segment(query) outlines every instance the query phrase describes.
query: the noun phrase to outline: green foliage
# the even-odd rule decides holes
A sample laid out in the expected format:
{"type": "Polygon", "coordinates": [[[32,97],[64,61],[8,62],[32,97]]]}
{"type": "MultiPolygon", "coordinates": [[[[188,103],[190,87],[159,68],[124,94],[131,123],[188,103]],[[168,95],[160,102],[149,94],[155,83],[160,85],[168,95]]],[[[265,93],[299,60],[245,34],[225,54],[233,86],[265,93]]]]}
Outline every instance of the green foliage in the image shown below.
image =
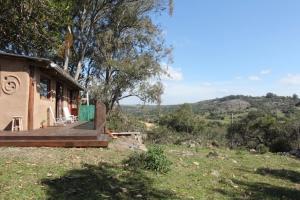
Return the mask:
{"type": "Polygon", "coordinates": [[[293,146],[296,148],[296,144],[299,138],[299,123],[294,123],[296,122],[285,117],[277,117],[269,113],[259,112],[250,112],[247,116],[240,120],[235,122],[228,128],[228,132],[227,137],[233,147],[246,146],[244,147],[250,148],[261,149],[262,146],[266,146],[273,152],[279,152],[277,151],[285,152],[291,150],[293,146]]]}
{"type": "Polygon", "coordinates": [[[154,146],[150,148],[146,154],[145,159],[145,169],[152,170],[158,172],[165,173],[169,171],[170,170],[171,162],[167,158],[162,147],[156,146],[154,146]]]}
{"type": "MultiPolygon", "coordinates": [[[[228,123],[230,122],[230,115],[233,114],[235,120],[240,119],[247,114],[252,111],[260,111],[267,112],[280,115],[293,115],[299,113],[299,109],[297,107],[298,100],[294,97],[276,96],[272,98],[266,98],[265,96],[257,97],[238,95],[226,96],[226,97],[209,100],[201,101],[196,103],[188,104],[191,106],[194,113],[211,120],[223,120],[228,123]]],[[[153,116],[157,114],[154,110],[158,109],[154,106],[144,106],[144,111],[142,114],[139,107],[133,108],[128,109],[131,113],[152,115],[153,116]]],[[[182,105],[161,105],[160,108],[161,113],[166,114],[174,111],[178,109],[182,105]]]]}
{"type": "Polygon", "coordinates": [[[153,144],[175,144],[181,137],[182,139],[182,134],[172,130],[165,126],[158,126],[160,127],[156,127],[150,131],[147,132],[147,141],[153,144]]]}
{"type": "Polygon", "coordinates": [[[166,115],[161,116],[159,121],[160,125],[166,126],[178,132],[195,133],[199,132],[203,129],[204,121],[194,114],[190,105],[186,104],[182,104],[176,111],[166,115]]]}
{"type": "Polygon", "coordinates": [[[58,47],[62,42],[64,35],[63,30],[69,22],[69,18],[71,1],[67,0],[60,1],[54,0],[28,0],[30,1],[16,0],[12,1],[8,0],[1,0],[0,3],[0,50],[16,53],[20,53],[28,55],[43,56],[49,57],[50,56],[54,56],[58,47]]]}
{"type": "Polygon", "coordinates": [[[116,109],[114,112],[110,113],[110,114],[107,118],[107,128],[114,131],[138,131],[142,132],[145,131],[145,125],[135,117],[130,115],[124,114],[126,113],[118,112],[116,109]]]}
{"type": "Polygon", "coordinates": [[[94,42],[95,46],[93,55],[91,65],[97,72],[95,75],[95,82],[91,81],[91,83],[95,83],[91,89],[93,98],[101,100],[106,106],[108,111],[112,110],[115,105],[121,100],[128,97],[136,97],[146,103],[161,103],[161,96],[163,92],[163,86],[160,81],[160,76],[166,71],[161,64],[161,59],[168,59],[171,52],[171,48],[167,47],[164,41],[162,31],[158,25],[154,23],[151,16],[157,12],[160,13],[165,6],[166,0],[150,0],[130,1],[126,1],[118,1],[118,3],[114,3],[108,8],[112,10],[107,16],[107,20],[104,21],[103,25],[95,36],[94,42]]]}
{"type": "Polygon", "coordinates": [[[160,173],[167,173],[170,169],[171,163],[166,156],[162,147],[158,146],[153,146],[149,148],[149,150],[145,153],[139,153],[135,152],[126,160],[123,162],[126,164],[130,167],[137,169],[138,168],[154,171],[160,173]]]}

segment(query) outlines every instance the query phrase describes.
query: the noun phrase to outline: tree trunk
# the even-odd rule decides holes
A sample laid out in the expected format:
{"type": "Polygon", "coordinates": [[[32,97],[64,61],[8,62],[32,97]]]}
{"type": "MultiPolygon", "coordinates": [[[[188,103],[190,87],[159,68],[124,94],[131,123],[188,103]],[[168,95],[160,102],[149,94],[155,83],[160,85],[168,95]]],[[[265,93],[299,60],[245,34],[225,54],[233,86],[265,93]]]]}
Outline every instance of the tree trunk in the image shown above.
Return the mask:
{"type": "Polygon", "coordinates": [[[74,78],[76,80],[78,80],[81,72],[82,71],[82,67],[83,61],[82,59],[78,62],[76,72],[74,78]]]}
{"type": "Polygon", "coordinates": [[[68,69],[69,60],[70,52],[70,48],[67,48],[65,51],[65,55],[64,68],[63,66],[64,71],[66,71],[67,73],[68,69]]]}
{"type": "Polygon", "coordinates": [[[73,42],[71,28],[72,27],[68,26],[68,33],[65,40],[65,55],[64,68],[63,66],[64,71],[68,72],[68,68],[70,53],[70,47],[71,47],[73,42]]]}

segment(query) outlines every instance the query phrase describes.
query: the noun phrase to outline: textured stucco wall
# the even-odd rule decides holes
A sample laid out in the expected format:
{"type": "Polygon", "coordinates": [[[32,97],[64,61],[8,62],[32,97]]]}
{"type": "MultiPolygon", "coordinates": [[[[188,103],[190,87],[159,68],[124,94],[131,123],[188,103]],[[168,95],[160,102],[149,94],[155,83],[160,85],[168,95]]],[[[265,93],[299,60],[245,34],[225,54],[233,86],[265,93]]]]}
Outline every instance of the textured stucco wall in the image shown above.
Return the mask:
{"type": "Polygon", "coordinates": [[[0,130],[7,130],[11,129],[12,116],[22,116],[23,118],[24,129],[27,130],[28,107],[29,83],[29,70],[28,63],[20,60],[8,59],[4,59],[0,58],[0,130]]]}
{"type": "Polygon", "coordinates": [[[47,113],[50,106],[55,116],[56,101],[55,98],[56,83],[56,79],[46,74],[41,72],[39,68],[35,68],[35,77],[36,83],[34,88],[35,92],[34,99],[34,118],[33,122],[34,126],[33,125],[34,129],[37,129],[41,127],[41,122],[46,120],[46,124],[52,126],[54,121],[52,115],[47,113]],[[48,98],[40,97],[39,88],[40,80],[41,76],[46,78],[50,80],[51,89],[51,93],[50,98],[48,98]]]}
{"type": "Polygon", "coordinates": [[[48,110],[50,106],[53,112],[55,116],[56,114],[56,87],[57,81],[61,82],[63,86],[63,97],[62,106],[64,107],[68,107],[70,87],[61,80],[57,79],[57,77],[50,76],[45,73],[41,72],[39,68],[36,68],[35,71],[36,86],[35,89],[35,95],[34,102],[35,100],[34,113],[34,129],[40,128],[41,126],[41,122],[45,120],[47,125],[53,126],[54,120],[52,115],[48,111],[48,110]],[[51,95],[49,99],[42,97],[40,97],[39,88],[40,78],[41,76],[46,78],[50,80],[51,88],[51,95]]]}
{"type": "Polygon", "coordinates": [[[44,72],[38,67],[34,67],[34,76],[33,80],[34,84],[34,105],[33,110],[28,111],[29,91],[29,83],[30,79],[29,74],[29,62],[21,59],[4,58],[0,58],[0,130],[10,130],[12,118],[14,116],[22,116],[23,120],[24,130],[28,130],[28,112],[33,112],[33,128],[37,129],[41,127],[41,122],[46,120],[46,124],[52,126],[54,121],[53,116],[48,111],[50,106],[56,118],[56,88],[57,80],[63,84],[63,101],[62,103],[63,107],[68,107],[69,97],[71,87],[61,80],[44,72]],[[48,78],[51,84],[51,94],[49,98],[40,97],[39,88],[40,80],[41,76],[48,78]]]}

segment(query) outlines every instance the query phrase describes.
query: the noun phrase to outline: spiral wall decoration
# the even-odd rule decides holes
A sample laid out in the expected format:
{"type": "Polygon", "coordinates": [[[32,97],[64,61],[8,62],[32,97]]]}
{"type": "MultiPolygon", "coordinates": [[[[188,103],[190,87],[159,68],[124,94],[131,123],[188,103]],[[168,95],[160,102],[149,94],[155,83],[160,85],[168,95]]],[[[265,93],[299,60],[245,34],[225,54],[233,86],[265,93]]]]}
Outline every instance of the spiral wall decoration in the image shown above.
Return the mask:
{"type": "Polygon", "coordinates": [[[7,75],[3,77],[2,84],[2,89],[5,94],[11,95],[15,93],[19,89],[20,85],[20,81],[18,77],[13,75],[7,75]]]}

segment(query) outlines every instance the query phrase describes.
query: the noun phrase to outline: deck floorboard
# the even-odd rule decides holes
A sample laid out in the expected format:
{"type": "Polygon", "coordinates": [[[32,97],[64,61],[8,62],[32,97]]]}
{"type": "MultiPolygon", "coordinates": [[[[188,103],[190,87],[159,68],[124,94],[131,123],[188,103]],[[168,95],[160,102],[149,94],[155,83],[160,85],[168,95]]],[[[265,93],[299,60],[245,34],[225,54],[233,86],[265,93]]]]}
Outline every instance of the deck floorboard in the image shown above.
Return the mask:
{"type": "Polygon", "coordinates": [[[99,134],[95,129],[93,131],[92,122],[87,122],[85,123],[80,122],[73,124],[69,124],[65,126],[61,127],[51,127],[29,131],[14,132],[8,131],[0,131],[0,146],[4,146],[7,147],[11,146],[18,147],[107,147],[108,145],[109,137],[104,134],[99,134]]]}

